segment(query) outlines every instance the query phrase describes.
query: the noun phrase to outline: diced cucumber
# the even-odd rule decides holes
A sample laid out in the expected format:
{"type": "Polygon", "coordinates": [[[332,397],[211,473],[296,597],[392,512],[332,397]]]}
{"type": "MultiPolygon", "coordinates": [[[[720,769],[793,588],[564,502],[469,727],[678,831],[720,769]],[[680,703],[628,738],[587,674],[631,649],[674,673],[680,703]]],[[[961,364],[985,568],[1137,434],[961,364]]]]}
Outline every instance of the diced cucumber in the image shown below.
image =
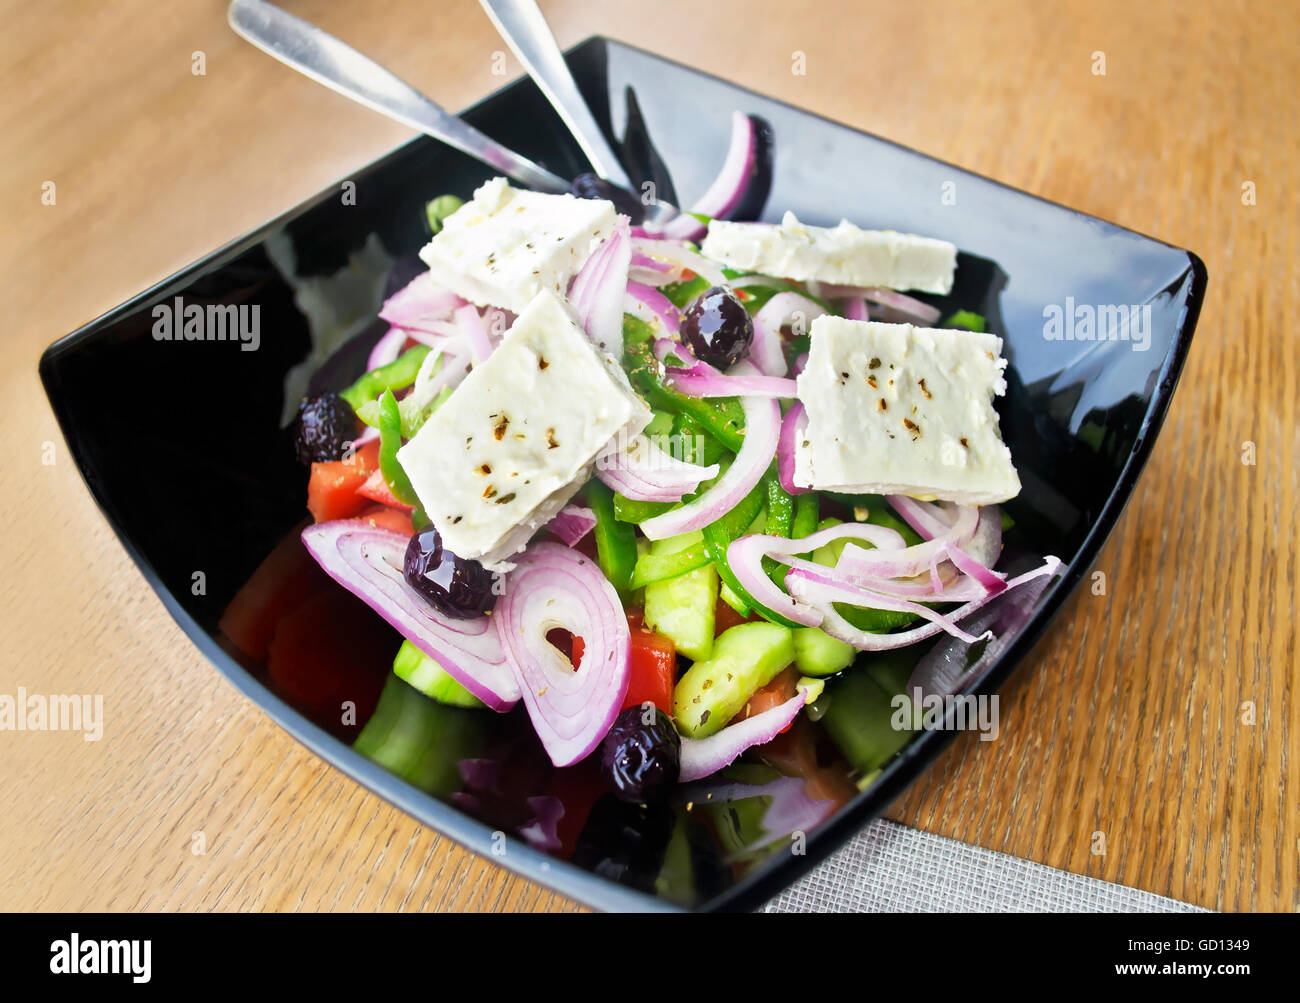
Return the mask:
{"type": "MultiPolygon", "coordinates": [[[[820,722],[836,745],[858,772],[865,774],[878,768],[909,742],[913,734],[909,727],[894,728],[897,716],[892,697],[879,686],[868,673],[854,672],[843,676],[828,687],[825,712],[820,722]]],[[[910,723],[911,716],[908,710],[902,720],[910,723]]]]}
{"type": "MultiPolygon", "coordinates": [[[[718,581],[717,571],[704,555],[702,566],[671,578],[648,583],[645,588],[645,624],[674,641],[678,651],[694,660],[707,659],[713,651],[718,581]]],[[[696,532],[653,543],[645,561],[702,546],[702,533],[696,532]]]]}
{"type": "Polygon", "coordinates": [[[475,709],[487,707],[435,661],[408,640],[404,640],[394,660],[393,671],[396,676],[424,695],[438,702],[452,706],[475,709]]]}
{"type": "Polygon", "coordinates": [[[444,798],[464,786],[457,766],[460,760],[480,756],[484,741],[484,716],[440,704],[426,697],[395,675],[389,675],[373,714],[353,744],[354,749],[420,789],[444,798]]]}
{"type": "Polygon", "coordinates": [[[810,676],[829,676],[846,668],[852,664],[858,651],[850,644],[832,637],[817,627],[802,627],[793,630],[793,642],[795,663],[801,672],[810,676]]]}
{"type": "Polygon", "coordinates": [[[631,587],[636,588],[683,575],[709,563],[710,558],[703,540],[702,531],[697,531],[659,541],[650,542],[644,553],[640,553],[631,578],[631,587]]]}
{"type": "Polygon", "coordinates": [[[674,716],[682,734],[694,738],[704,738],[721,730],[744,706],[756,690],[767,684],[794,660],[792,631],[787,627],[767,622],[752,622],[732,627],[716,638],[711,657],[695,662],[678,682],[674,692],[674,716]]]}
{"type": "Polygon", "coordinates": [[[736,594],[726,582],[722,582],[720,586],[720,598],[725,602],[738,614],[743,617],[747,617],[752,613],[752,609],[736,594]]]}

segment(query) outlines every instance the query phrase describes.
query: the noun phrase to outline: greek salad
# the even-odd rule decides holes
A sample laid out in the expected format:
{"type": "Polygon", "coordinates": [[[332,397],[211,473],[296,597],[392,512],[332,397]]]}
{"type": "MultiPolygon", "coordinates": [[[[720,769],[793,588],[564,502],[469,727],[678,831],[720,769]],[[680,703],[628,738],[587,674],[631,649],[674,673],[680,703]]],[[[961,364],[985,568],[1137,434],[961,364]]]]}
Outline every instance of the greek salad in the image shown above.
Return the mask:
{"type": "Polygon", "coordinates": [[[1006,388],[1001,340],[968,310],[947,317],[912,293],[950,293],[958,249],[942,240],[856,226],[809,226],[788,212],[779,223],[732,221],[759,140],[753,120],[738,114],[728,167],[695,211],[652,233],[611,198],[541,194],[489,179],[465,202],[447,195],[428,205],[434,235],[420,253],[423,271],[384,302],[379,317],[390,325],[352,385],[303,400],[295,429],[298,456],[310,469],[306,504],[314,520],[300,536],[318,566],[387,621],[404,639],[375,717],[391,728],[406,695],[490,714],[522,706],[553,767],[596,761],[606,791],[629,803],[651,803],[771,745],[817,707],[827,681],[904,648],[945,635],[971,645],[987,635],[976,612],[996,597],[1051,576],[1060,563],[1051,557],[1015,577],[997,569],[1005,524],[999,505],[1017,495],[1020,482],[992,403],[1006,388]]]}

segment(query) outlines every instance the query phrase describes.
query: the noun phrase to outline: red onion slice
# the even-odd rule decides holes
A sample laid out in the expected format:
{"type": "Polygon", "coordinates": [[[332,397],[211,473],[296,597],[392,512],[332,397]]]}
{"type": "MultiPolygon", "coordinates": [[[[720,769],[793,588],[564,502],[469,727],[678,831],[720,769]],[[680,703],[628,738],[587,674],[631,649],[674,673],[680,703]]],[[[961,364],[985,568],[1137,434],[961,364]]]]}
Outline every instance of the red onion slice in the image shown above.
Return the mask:
{"type": "MultiPolygon", "coordinates": [[[[787,586],[793,595],[819,608],[824,617],[820,628],[832,636],[851,644],[860,650],[876,651],[889,650],[907,646],[937,635],[947,628],[934,621],[906,631],[881,634],[858,630],[833,609],[832,602],[862,603],[856,592],[845,590],[838,586],[828,586],[803,577],[807,572],[802,569],[793,569],[787,577],[787,586]]],[[[1053,575],[1061,566],[1060,559],[1048,555],[1042,565],[1007,582],[1005,592],[1045,575],[1053,575]]],[[[943,617],[950,623],[960,621],[994,598],[993,594],[985,594],[943,617]]],[[[962,629],[958,632],[948,631],[964,641],[972,636],[962,629]]]]}
{"type": "Polygon", "coordinates": [[[402,571],[408,536],[353,520],[338,520],[311,525],[302,532],[303,544],[328,575],[367,604],[404,636],[437,662],[462,685],[495,711],[508,710],[520,697],[519,687],[509,668],[493,615],[462,620],[450,618],[437,611],[405,581],[402,571]]]}
{"type": "Polygon", "coordinates": [[[922,326],[930,327],[939,320],[942,314],[939,309],[898,291],[879,287],[864,287],[827,283],[818,283],[817,292],[824,298],[848,298],[861,297],[867,300],[895,310],[906,315],[922,326]]]}
{"type": "MultiPolygon", "coordinates": [[[[708,491],[681,507],[651,518],[639,524],[642,531],[650,540],[663,539],[702,528],[732,509],[763,477],[774,455],[778,441],[781,423],[780,405],[776,400],[741,396],[740,401],[745,416],[746,428],[744,441],[732,464],[708,491]]],[[[756,371],[746,363],[740,363],[731,370],[738,375],[751,375],[756,371]]]]}
{"type": "Polygon", "coordinates": [[[422,330],[431,331],[430,322],[445,321],[456,308],[465,303],[460,297],[439,285],[431,273],[425,272],[418,276],[382,304],[378,316],[394,326],[411,330],[422,330]]]}
{"type": "Polygon", "coordinates": [[[780,330],[796,315],[803,315],[802,323],[805,332],[814,319],[826,314],[826,310],[810,299],[793,292],[784,292],[774,296],[753,315],[754,340],[751,346],[749,357],[762,372],[770,376],[784,376],[787,370],[780,330]]]}
{"type": "Polygon", "coordinates": [[[477,308],[470,304],[457,309],[454,314],[455,320],[459,329],[466,337],[474,365],[483,362],[492,354],[494,346],[477,308]]]}
{"type": "Polygon", "coordinates": [[[618,439],[596,458],[597,477],[610,488],[631,499],[645,501],[675,502],[697,489],[700,483],[717,476],[720,469],[719,465],[700,466],[674,457],[644,435],[637,435],[625,450],[618,439]]]}
{"type": "Polygon", "coordinates": [[[793,698],[780,705],[736,723],[728,725],[712,736],[702,739],[681,738],[679,783],[689,783],[715,773],[729,765],[749,748],[769,742],[794,721],[807,698],[802,687],[793,698]]]}
{"type": "Polygon", "coordinates": [[[673,303],[657,289],[637,281],[628,281],[623,309],[649,324],[660,337],[665,331],[669,334],[677,334],[679,330],[679,314],[673,303]]]}
{"type": "Polygon", "coordinates": [[[561,539],[569,547],[575,547],[596,525],[596,519],[592,509],[575,505],[567,505],[552,519],[547,528],[561,539]]]}
{"type": "Polygon", "coordinates": [[[924,539],[929,540],[942,535],[950,528],[943,520],[940,513],[928,504],[905,495],[887,495],[886,499],[904,521],[924,539]]]}
{"type": "Polygon", "coordinates": [[[401,350],[407,339],[407,332],[397,327],[390,327],[389,331],[384,334],[376,343],[369,354],[366,365],[367,372],[374,370],[395,361],[401,355],[401,350]]]}
{"type": "Polygon", "coordinates": [[[782,420],[777,449],[778,478],[784,490],[791,494],[807,493],[808,489],[796,485],[794,481],[796,447],[804,433],[807,425],[806,411],[802,402],[798,400],[787,410],[782,420]]]}
{"type": "Polygon", "coordinates": [[[688,396],[703,398],[724,397],[757,397],[781,399],[794,399],[797,394],[796,381],[778,376],[754,375],[735,375],[731,373],[724,374],[703,363],[698,362],[689,368],[667,367],[666,375],[672,388],[688,396]]]}
{"type": "Polygon", "coordinates": [[[818,626],[823,618],[821,612],[793,598],[770,578],[763,567],[763,557],[769,557],[793,567],[803,567],[823,572],[828,570],[821,565],[794,558],[794,554],[807,553],[833,541],[847,538],[860,539],[887,550],[902,548],[903,538],[891,528],[870,524],[847,523],[829,527],[799,539],[757,534],[737,538],[728,546],[727,561],[741,583],[759,603],[795,622],[807,626],[818,626]]]}
{"type": "Polygon", "coordinates": [[[569,766],[587,756],[605,736],[618,713],[628,686],[630,630],[616,591],[591,559],[560,544],[542,542],[531,545],[517,560],[493,617],[498,622],[505,655],[536,731],[555,766],[569,766]],[[583,639],[586,653],[578,671],[547,639],[548,631],[560,627],[583,639]]]}
{"type": "Polygon", "coordinates": [[[633,250],[649,257],[668,262],[683,270],[688,270],[706,279],[711,285],[720,286],[729,284],[721,268],[696,252],[692,251],[679,241],[662,239],[643,239],[633,239],[633,250]]]}
{"type": "MultiPolygon", "coordinates": [[[[755,122],[748,115],[734,110],[732,118],[732,133],[728,151],[721,170],[706,192],[692,204],[691,211],[713,218],[726,218],[740,203],[755,173],[759,149],[759,135],[755,122]]],[[[696,240],[706,232],[706,226],[686,213],[666,223],[663,229],[665,235],[681,239],[696,240]]]]}
{"type": "Polygon", "coordinates": [[[580,323],[592,341],[603,350],[612,354],[621,354],[622,338],[622,321],[632,250],[627,217],[619,215],[613,231],[588,259],[572,282],[568,298],[577,315],[580,323]]]}
{"type": "Polygon", "coordinates": [[[861,296],[849,296],[844,299],[844,316],[848,319],[862,321],[866,321],[870,319],[865,297],[861,296]]]}

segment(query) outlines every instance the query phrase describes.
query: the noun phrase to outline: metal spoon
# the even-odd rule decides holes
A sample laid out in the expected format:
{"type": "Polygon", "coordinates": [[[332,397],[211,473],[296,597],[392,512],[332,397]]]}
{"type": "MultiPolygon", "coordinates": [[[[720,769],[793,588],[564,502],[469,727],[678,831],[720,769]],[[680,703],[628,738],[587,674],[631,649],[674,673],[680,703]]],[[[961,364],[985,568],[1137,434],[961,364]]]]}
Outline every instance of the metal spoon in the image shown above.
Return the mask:
{"type": "MultiPolygon", "coordinates": [[[[591,112],[575,82],[557,42],[535,0],[479,0],[482,6],[502,37],[565,123],[600,177],[640,198],[638,188],[629,177],[591,112]]],[[[679,209],[667,202],[655,198],[645,209],[645,226],[656,228],[679,214],[679,209]]]]}
{"type": "Polygon", "coordinates": [[[232,0],[228,10],[228,23],[236,33],[269,54],[312,79],[357,102],[443,142],[483,162],[524,185],[544,191],[557,193],[569,190],[569,182],[487,136],[458,117],[444,110],[391,72],[323,30],[263,0],[232,0]]]}

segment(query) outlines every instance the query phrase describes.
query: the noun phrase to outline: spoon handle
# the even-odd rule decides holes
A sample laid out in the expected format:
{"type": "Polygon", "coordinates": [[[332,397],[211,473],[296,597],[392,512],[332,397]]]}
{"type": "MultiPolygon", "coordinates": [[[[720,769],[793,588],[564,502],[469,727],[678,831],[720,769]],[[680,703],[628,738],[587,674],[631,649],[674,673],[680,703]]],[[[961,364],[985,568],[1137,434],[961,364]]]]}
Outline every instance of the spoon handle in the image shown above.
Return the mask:
{"type": "Polygon", "coordinates": [[[547,192],[566,192],[569,182],[492,139],[438,105],[374,61],[319,28],[263,0],[231,0],[227,20],[234,31],[249,42],[308,77],[361,104],[462,151],[527,186],[547,192]]]}
{"type": "Polygon", "coordinates": [[[535,0],[479,0],[499,32],[570,130],[598,175],[610,182],[627,190],[635,191],[633,185],[581,94],[570,72],[562,53],[535,0]]]}

